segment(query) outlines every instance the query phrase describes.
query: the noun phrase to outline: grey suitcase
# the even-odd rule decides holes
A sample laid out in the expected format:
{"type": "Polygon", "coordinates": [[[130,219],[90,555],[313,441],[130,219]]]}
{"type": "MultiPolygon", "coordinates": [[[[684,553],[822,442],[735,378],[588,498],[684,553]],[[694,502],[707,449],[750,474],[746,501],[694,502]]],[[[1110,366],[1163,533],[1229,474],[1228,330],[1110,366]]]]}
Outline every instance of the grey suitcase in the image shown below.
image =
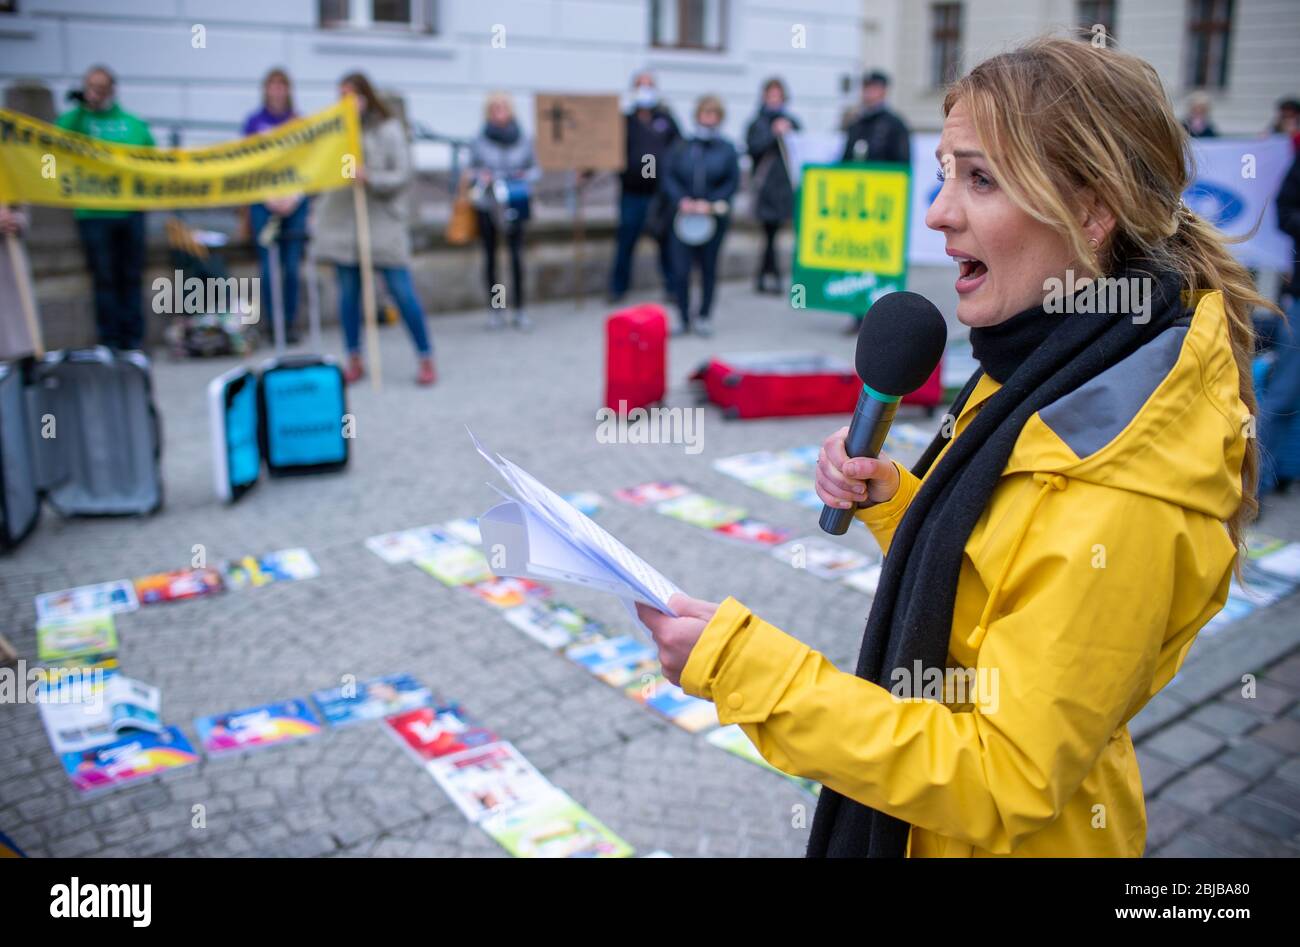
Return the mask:
{"type": "Polygon", "coordinates": [[[58,513],[71,516],[138,515],[153,513],[162,505],[163,493],[160,464],[161,430],[153,399],[149,359],[141,352],[114,352],[102,346],[93,349],[53,352],[35,364],[28,389],[29,438],[36,464],[38,486],[58,513]]]}
{"type": "Polygon", "coordinates": [[[39,518],[40,502],[36,472],[30,445],[28,406],[22,368],[16,364],[0,364],[0,550],[9,550],[22,541],[34,528],[39,518]]]}

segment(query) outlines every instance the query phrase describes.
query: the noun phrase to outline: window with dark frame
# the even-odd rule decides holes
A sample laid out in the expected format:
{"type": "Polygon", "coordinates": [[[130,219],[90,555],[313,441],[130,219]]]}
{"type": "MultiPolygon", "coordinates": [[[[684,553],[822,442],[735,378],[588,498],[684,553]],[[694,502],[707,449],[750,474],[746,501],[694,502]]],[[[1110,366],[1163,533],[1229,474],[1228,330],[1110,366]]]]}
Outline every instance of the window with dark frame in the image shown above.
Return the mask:
{"type": "Polygon", "coordinates": [[[1186,73],[1185,82],[1189,88],[1223,89],[1227,87],[1233,11],[1233,0],[1188,0],[1186,73]]]}
{"type": "Polygon", "coordinates": [[[1108,47],[1115,40],[1116,6],[1116,0],[1077,0],[1077,24],[1081,29],[1090,33],[1099,25],[1104,27],[1108,47]]]}
{"type": "Polygon", "coordinates": [[[0,13],[16,13],[18,4],[16,0],[0,0],[0,13]]]}
{"type": "Polygon", "coordinates": [[[437,32],[437,0],[318,0],[318,14],[320,27],[327,28],[396,30],[420,32],[437,32]]]}
{"type": "Polygon", "coordinates": [[[960,55],[962,3],[947,2],[933,4],[931,8],[932,31],[931,36],[931,87],[938,89],[958,79],[961,67],[960,55]]]}
{"type": "Polygon", "coordinates": [[[724,50],[727,19],[727,0],[651,0],[651,41],[653,46],[661,47],[713,51],[724,50]]]}

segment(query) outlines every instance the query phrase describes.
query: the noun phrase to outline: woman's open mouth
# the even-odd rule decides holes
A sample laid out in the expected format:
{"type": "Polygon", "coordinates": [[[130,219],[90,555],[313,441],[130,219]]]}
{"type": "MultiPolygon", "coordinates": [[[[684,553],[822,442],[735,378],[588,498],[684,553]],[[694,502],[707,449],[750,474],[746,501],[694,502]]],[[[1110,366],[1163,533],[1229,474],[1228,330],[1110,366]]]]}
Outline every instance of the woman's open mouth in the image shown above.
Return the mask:
{"type": "Polygon", "coordinates": [[[981,285],[988,273],[988,268],[984,262],[975,258],[953,255],[959,266],[959,275],[955,285],[956,291],[960,294],[970,293],[981,285]]]}

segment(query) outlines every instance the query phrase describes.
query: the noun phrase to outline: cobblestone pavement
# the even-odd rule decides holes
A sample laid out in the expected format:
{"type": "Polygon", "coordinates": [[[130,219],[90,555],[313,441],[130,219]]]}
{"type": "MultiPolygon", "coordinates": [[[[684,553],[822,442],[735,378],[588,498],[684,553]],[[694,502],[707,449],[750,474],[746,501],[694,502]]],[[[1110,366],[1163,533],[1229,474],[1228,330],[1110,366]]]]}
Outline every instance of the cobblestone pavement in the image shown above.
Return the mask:
{"type": "MultiPolygon", "coordinates": [[[[494,501],[490,471],[472,449],[463,427],[558,490],[613,491],[648,479],[677,478],[770,521],[814,534],[816,513],[760,494],[711,469],[711,460],[739,452],[816,443],[834,426],[831,418],[730,422],[708,412],[699,455],[675,445],[597,444],[595,412],[602,396],[603,305],[538,307],[533,334],[484,332],[482,312],[433,319],[441,379],[432,391],[414,387],[414,358],[400,326],[382,329],[385,389],[355,386],[348,396],[358,424],[351,465],[343,474],[264,481],[240,503],[225,509],[212,496],[204,385],[229,362],[157,362],[154,381],[164,428],[165,509],[151,518],[62,520],[49,513],[25,545],[0,562],[0,627],[27,660],[35,659],[34,594],[185,566],[200,543],[211,560],[296,546],[308,548],[323,570],[320,578],[139,610],[118,620],[123,671],[162,687],[164,717],[192,736],[195,717],[303,695],[340,681],[408,671],[515,743],[542,772],[643,853],[662,848],[677,856],[799,855],[805,847],[813,799],[796,786],[678,730],[515,630],[491,609],[408,566],[386,564],[363,546],[368,535],[479,513],[494,501]]],[[[0,705],[0,828],[32,855],[503,855],[495,842],[467,823],[434,783],[374,723],[334,730],[293,745],[202,763],[150,782],[89,799],[78,798],[50,750],[34,705],[0,705]],[[191,806],[206,806],[207,829],[191,829],[191,806]]],[[[1182,675],[1133,723],[1149,794],[1150,850],[1158,854],[1297,854],[1300,835],[1300,627],[1294,595],[1195,645],[1182,675]],[[1263,672],[1255,700],[1237,697],[1246,672],[1263,672]]],[[[862,593],[794,570],[761,552],[731,546],[685,524],[609,500],[600,521],[697,597],[734,596],[844,666],[854,657],[869,601],[862,593]]],[[[813,349],[852,357],[840,316],[794,313],[735,284],[723,287],[715,340],[673,340],[668,404],[692,405],[685,377],[711,351],[813,349]]],[[[627,627],[620,605],[603,597],[560,587],[556,595],[612,625],[627,627]]],[[[1266,529],[1300,540],[1300,501],[1271,508],[1266,529]]],[[[854,534],[845,540],[868,549],[869,536],[854,534]]],[[[338,334],[326,333],[326,347],[338,351],[338,334]]]]}

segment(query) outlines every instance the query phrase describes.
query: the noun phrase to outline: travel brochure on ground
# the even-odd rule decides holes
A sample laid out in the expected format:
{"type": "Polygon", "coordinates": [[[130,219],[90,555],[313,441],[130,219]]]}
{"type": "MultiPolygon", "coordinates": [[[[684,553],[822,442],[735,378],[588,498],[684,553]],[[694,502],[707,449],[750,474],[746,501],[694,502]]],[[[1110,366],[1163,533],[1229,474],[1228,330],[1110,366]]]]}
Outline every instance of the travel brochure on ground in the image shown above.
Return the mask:
{"type": "Polygon", "coordinates": [[[408,674],[397,674],[366,682],[348,682],[336,688],[314,691],[312,697],[325,720],[331,725],[336,726],[384,717],[427,705],[432,702],[432,692],[408,674]]]}
{"type": "Polygon", "coordinates": [[[115,741],[127,730],[142,730],[155,733],[162,731],[161,696],[157,687],[117,674],[104,677],[74,677],[49,686],[43,692],[39,707],[43,723],[54,751],[59,754],[85,750],[115,741]]]}
{"type": "Polygon", "coordinates": [[[264,748],[316,735],[321,730],[321,723],[306,701],[300,698],[266,704],[237,711],[200,718],[194,721],[194,726],[203,750],[212,755],[264,748]]]}
{"type": "Polygon", "coordinates": [[[151,777],[167,771],[197,763],[200,758],[182,732],[177,727],[169,727],[159,733],[136,732],[117,740],[94,748],[61,754],[62,765],[75,787],[82,792],[92,792],[109,789],[151,777]]]}

